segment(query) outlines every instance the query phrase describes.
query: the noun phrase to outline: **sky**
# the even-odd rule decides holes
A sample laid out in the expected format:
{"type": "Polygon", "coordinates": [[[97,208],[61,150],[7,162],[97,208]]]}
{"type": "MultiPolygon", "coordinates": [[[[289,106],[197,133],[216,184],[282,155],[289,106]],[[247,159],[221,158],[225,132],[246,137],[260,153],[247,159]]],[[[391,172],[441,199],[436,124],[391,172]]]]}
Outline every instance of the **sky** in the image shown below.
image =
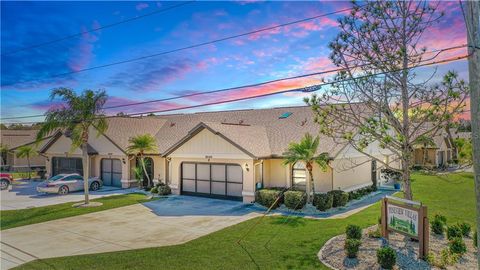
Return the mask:
{"type": "MultiPolygon", "coordinates": [[[[351,3],[339,1],[281,2],[244,1],[234,2],[209,1],[181,2],[29,2],[25,1],[11,2],[1,1],[1,118],[41,114],[59,102],[48,99],[51,89],[57,87],[68,87],[80,92],[86,89],[105,89],[109,96],[107,106],[165,98],[251,84],[335,68],[328,58],[330,52],[328,45],[338,32],[337,20],[343,13],[324,17],[203,46],[116,65],[79,72],[81,70],[185,47],[309,17],[349,8],[351,3]],[[100,30],[82,34],[38,47],[34,46],[172,7],[180,4],[184,5],[100,30]],[[55,75],[69,73],[63,76],[55,75]]],[[[107,110],[107,114],[148,112],[248,97],[308,86],[319,82],[325,76],[314,76],[306,78],[278,82],[258,87],[250,87],[214,94],[107,110]]],[[[445,12],[445,16],[424,35],[421,43],[427,46],[427,50],[434,50],[466,43],[465,25],[458,1],[440,2],[439,10],[445,12]]],[[[303,97],[310,94],[299,92],[274,95],[242,101],[208,106],[175,112],[185,112],[275,107],[303,105],[303,97]]],[[[436,69],[437,77],[449,70],[456,70],[461,78],[468,79],[467,61],[464,60],[422,69],[418,72],[427,76],[436,69]]],[[[439,58],[464,55],[466,51],[462,49],[443,53],[439,58]]],[[[3,121],[3,123],[41,121],[41,117],[3,121]]]]}

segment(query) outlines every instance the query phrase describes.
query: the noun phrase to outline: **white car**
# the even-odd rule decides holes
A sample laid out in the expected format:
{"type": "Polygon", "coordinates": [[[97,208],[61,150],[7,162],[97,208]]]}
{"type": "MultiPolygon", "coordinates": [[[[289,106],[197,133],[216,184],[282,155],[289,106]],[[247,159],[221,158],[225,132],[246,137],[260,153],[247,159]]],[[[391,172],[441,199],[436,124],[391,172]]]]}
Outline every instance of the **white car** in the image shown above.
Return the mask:
{"type": "MultiPolygon", "coordinates": [[[[37,191],[43,193],[56,193],[62,195],[67,194],[74,191],[84,191],[84,183],[83,176],[76,174],[60,174],[50,178],[37,186],[37,191]]],[[[100,189],[103,184],[101,180],[97,177],[89,178],[89,189],[93,191],[100,189]]]]}

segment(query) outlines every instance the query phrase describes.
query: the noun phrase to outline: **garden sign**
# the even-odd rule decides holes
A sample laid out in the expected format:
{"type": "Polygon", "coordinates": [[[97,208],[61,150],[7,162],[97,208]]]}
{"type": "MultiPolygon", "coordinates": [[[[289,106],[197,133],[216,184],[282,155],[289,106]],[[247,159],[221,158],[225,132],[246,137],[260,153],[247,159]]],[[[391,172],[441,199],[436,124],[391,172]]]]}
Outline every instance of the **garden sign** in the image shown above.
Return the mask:
{"type": "Polygon", "coordinates": [[[428,255],[429,232],[429,224],[427,214],[427,207],[418,202],[387,196],[382,200],[382,209],[381,222],[382,236],[388,239],[388,235],[390,231],[396,232],[419,241],[419,258],[424,258],[428,255]]]}

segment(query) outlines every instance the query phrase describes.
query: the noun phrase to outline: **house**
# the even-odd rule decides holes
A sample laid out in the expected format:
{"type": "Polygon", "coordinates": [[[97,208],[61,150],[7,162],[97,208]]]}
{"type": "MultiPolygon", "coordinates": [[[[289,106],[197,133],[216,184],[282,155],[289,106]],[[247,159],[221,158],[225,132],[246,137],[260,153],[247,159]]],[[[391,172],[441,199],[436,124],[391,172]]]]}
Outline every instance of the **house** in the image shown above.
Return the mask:
{"type": "MultiPolygon", "coordinates": [[[[126,188],[136,184],[134,173],[136,158],[126,153],[129,137],[147,133],[153,135],[156,139],[158,151],[148,154],[149,165],[146,170],[153,180],[168,183],[174,194],[184,194],[243,200],[245,202],[253,202],[256,186],[260,183],[266,187],[291,187],[304,188],[306,179],[305,165],[301,163],[290,165],[283,165],[283,154],[291,142],[298,142],[306,133],[318,134],[318,126],[313,121],[313,112],[308,106],[265,109],[225,111],[138,117],[116,117],[108,118],[109,128],[104,134],[96,137],[96,131],[92,129],[89,136],[88,149],[91,175],[100,177],[104,184],[126,188]]],[[[325,192],[335,189],[350,190],[370,185],[379,174],[376,162],[346,145],[339,144],[328,138],[321,135],[318,153],[327,152],[333,160],[327,170],[323,171],[315,164],[313,171],[316,192],[325,192]]],[[[81,151],[77,149],[71,152],[71,140],[64,134],[57,132],[40,151],[46,158],[47,174],[52,175],[65,172],[82,172],[81,151]]],[[[376,144],[372,144],[366,151],[382,160],[386,158],[376,144]]]]}
{"type": "MultiPolygon", "coordinates": [[[[7,149],[7,152],[3,152],[1,158],[1,164],[2,170],[13,171],[24,171],[28,170],[28,162],[26,158],[16,158],[16,150],[20,147],[26,145],[31,145],[37,149],[41,149],[47,141],[48,138],[46,138],[37,145],[35,141],[38,130],[9,130],[1,130],[1,145],[7,149]]],[[[44,168],[46,160],[44,156],[39,155],[30,158],[30,164],[32,168],[44,168]]]]}
{"type": "Polygon", "coordinates": [[[431,168],[445,167],[452,163],[456,159],[457,153],[454,143],[453,139],[444,132],[440,132],[440,134],[433,136],[432,140],[433,144],[420,144],[415,147],[414,152],[414,162],[415,166],[431,168]]]}

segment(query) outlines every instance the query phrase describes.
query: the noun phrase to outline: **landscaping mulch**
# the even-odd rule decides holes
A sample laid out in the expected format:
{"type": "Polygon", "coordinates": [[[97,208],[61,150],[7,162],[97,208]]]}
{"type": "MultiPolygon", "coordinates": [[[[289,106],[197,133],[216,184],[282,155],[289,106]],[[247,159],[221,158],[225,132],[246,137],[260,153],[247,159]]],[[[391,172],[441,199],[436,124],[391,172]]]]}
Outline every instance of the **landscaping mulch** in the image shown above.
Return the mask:
{"type": "MultiPolygon", "coordinates": [[[[318,255],[321,262],[334,269],[366,269],[370,270],[375,269],[381,269],[380,265],[377,263],[376,250],[382,246],[382,238],[372,238],[368,236],[368,231],[374,231],[377,225],[363,230],[362,243],[357,258],[351,259],[347,258],[344,248],[345,234],[330,239],[322,248],[318,255]]],[[[397,264],[394,269],[416,270],[419,269],[441,269],[431,265],[426,262],[418,259],[419,242],[411,241],[409,238],[397,233],[391,233],[389,236],[389,246],[395,249],[397,253],[397,264]]],[[[467,248],[467,252],[459,259],[458,263],[447,267],[446,269],[463,269],[468,270],[477,269],[476,250],[473,245],[473,241],[470,236],[469,238],[464,238],[467,248]]],[[[441,250],[448,247],[448,241],[445,236],[440,236],[430,233],[430,251],[439,259],[441,250]]]]}

